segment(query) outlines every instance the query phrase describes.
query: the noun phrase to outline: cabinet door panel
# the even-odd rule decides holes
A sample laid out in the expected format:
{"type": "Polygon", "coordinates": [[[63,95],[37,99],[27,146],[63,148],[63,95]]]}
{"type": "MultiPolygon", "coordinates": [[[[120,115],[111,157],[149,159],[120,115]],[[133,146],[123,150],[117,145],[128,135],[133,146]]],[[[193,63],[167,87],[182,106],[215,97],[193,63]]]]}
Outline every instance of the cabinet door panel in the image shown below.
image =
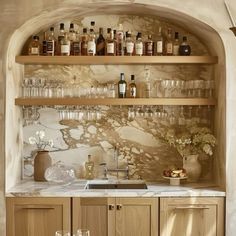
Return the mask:
{"type": "Polygon", "coordinates": [[[178,234],[182,236],[224,236],[223,227],[224,222],[222,217],[224,213],[223,208],[223,198],[161,198],[160,203],[160,228],[161,236],[174,236],[178,234]]]}
{"type": "Polygon", "coordinates": [[[70,230],[70,199],[64,198],[8,198],[7,201],[7,236],[50,236],[54,235],[56,230],[67,229],[65,230],[70,230]]]}
{"type": "Polygon", "coordinates": [[[116,204],[117,202],[116,219],[116,236],[158,236],[158,200],[150,198],[118,198],[116,204]]]}

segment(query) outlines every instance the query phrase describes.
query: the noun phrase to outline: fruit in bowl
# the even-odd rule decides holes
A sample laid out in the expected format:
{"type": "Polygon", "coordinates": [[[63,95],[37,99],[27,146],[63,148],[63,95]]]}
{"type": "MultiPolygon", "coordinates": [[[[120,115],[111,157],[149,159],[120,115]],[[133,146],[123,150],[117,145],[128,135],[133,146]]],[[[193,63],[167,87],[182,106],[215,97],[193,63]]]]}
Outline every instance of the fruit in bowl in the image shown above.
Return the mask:
{"type": "Polygon", "coordinates": [[[167,169],[163,171],[163,176],[166,177],[178,178],[182,178],[187,177],[187,174],[185,169],[183,168],[173,168],[171,169],[167,169]]]}

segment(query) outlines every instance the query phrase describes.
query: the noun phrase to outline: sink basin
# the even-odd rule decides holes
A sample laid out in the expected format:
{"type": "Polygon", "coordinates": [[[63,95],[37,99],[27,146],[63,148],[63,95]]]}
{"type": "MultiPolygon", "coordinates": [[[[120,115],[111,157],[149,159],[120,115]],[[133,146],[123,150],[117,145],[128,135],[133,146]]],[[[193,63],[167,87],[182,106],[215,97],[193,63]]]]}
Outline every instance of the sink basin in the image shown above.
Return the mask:
{"type": "Polygon", "coordinates": [[[89,181],[86,186],[87,189],[147,189],[147,186],[145,182],[143,181],[137,180],[129,180],[113,181],[105,180],[103,181],[89,181]]]}

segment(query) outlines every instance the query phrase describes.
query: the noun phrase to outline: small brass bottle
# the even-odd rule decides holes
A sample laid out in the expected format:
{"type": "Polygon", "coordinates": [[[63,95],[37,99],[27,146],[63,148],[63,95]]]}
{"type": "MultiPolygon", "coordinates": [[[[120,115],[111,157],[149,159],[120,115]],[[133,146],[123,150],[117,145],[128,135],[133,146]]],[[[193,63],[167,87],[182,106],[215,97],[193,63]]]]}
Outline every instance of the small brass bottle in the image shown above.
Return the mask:
{"type": "Polygon", "coordinates": [[[85,177],[87,180],[91,180],[94,179],[94,163],[91,159],[91,155],[88,155],[88,160],[85,164],[85,177]]]}

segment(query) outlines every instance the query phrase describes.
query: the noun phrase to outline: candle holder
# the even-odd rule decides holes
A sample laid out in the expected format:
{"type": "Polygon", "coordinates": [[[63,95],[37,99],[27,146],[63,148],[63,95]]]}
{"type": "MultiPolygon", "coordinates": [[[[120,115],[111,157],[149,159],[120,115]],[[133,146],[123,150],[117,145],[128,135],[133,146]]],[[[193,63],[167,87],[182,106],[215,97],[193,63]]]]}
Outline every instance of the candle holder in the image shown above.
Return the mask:
{"type": "Polygon", "coordinates": [[[230,27],[229,29],[233,32],[236,37],[236,27],[230,27]]]}

